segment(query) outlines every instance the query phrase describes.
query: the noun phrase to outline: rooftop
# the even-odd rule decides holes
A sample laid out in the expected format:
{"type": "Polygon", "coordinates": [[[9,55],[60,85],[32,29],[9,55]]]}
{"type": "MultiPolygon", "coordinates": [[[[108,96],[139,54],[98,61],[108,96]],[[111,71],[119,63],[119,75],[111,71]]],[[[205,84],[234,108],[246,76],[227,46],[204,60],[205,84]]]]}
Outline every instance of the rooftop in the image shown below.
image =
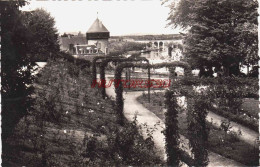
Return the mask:
{"type": "Polygon", "coordinates": [[[102,32],[109,32],[107,29],[98,18],[97,18],[88,30],[87,33],[91,33],[102,32]]]}

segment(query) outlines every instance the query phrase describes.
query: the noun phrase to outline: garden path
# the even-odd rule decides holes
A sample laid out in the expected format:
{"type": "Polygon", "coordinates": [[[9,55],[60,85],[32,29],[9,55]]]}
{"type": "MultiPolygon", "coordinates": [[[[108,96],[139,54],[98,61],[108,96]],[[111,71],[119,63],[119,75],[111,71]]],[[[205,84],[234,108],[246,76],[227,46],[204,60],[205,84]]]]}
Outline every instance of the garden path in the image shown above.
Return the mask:
{"type": "MultiPolygon", "coordinates": [[[[259,133],[255,132],[255,131],[248,128],[240,124],[236,123],[232,121],[231,120],[230,125],[231,126],[230,130],[235,132],[238,133],[241,131],[241,135],[239,135],[239,138],[249,144],[253,146],[257,146],[257,140],[259,136],[259,133]]],[[[227,120],[227,118],[225,118],[210,111],[209,111],[206,119],[208,120],[206,121],[212,122],[214,126],[219,127],[220,127],[221,124],[223,120],[227,120]]],[[[186,107],[187,105],[185,103],[185,98],[184,96],[180,98],[179,97],[181,106],[186,107]]]]}
{"type": "MultiPolygon", "coordinates": [[[[164,159],[166,159],[165,144],[165,138],[162,132],[164,130],[165,126],[165,125],[161,119],[159,118],[153,113],[148,110],[139,103],[136,99],[138,96],[142,95],[142,91],[137,91],[139,92],[124,92],[124,95],[123,95],[125,99],[124,104],[124,114],[127,119],[131,121],[133,121],[135,115],[137,112],[137,117],[138,125],[140,125],[147,124],[147,128],[154,128],[155,124],[158,123],[153,133],[153,138],[155,145],[155,146],[160,152],[164,159]]],[[[226,158],[214,153],[210,152],[209,153],[209,166],[243,166],[243,165],[233,160],[229,159],[226,158]]],[[[188,139],[187,139],[183,136],[181,136],[181,145],[184,145],[185,151],[186,149],[189,153],[190,152],[188,148],[188,139]]],[[[106,89],[106,91],[107,95],[113,97],[111,98],[115,98],[115,92],[114,87],[111,87],[106,89]]],[[[142,128],[144,137],[146,137],[146,130],[148,130],[144,127],[142,128]]]]}
{"type": "MultiPolygon", "coordinates": [[[[248,128],[240,124],[236,123],[232,121],[231,120],[230,125],[231,126],[230,130],[235,132],[239,133],[240,130],[241,134],[240,136],[239,134],[239,138],[249,144],[257,147],[258,144],[257,141],[259,138],[259,133],[255,132],[255,131],[248,128]]],[[[212,122],[214,126],[219,127],[220,127],[221,124],[223,120],[227,120],[227,119],[221,116],[209,111],[209,112],[206,119],[208,120],[206,121],[212,122]]],[[[185,98],[184,96],[178,99],[180,99],[180,104],[184,106],[184,107],[186,106],[185,102],[185,98]]],[[[109,76],[111,77],[115,77],[112,75],[107,75],[107,77],[109,76]]]]}
{"type": "MultiPolygon", "coordinates": [[[[230,130],[235,132],[239,133],[239,131],[241,131],[241,135],[239,135],[239,138],[249,144],[253,146],[257,146],[257,142],[259,135],[258,133],[240,124],[236,123],[232,121],[230,122],[231,128],[230,130]]],[[[212,112],[209,112],[206,119],[210,122],[212,122],[216,127],[220,127],[222,119],[223,120],[227,120],[227,119],[212,112]]]]}

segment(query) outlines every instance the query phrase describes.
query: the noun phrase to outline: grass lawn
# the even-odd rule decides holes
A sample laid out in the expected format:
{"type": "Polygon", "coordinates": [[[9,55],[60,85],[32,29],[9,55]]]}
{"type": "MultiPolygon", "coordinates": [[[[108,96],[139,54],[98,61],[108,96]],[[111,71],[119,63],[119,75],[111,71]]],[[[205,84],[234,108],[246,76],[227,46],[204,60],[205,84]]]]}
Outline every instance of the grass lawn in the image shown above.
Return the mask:
{"type": "Polygon", "coordinates": [[[127,122],[125,126],[121,126],[117,123],[116,114],[114,109],[115,105],[113,101],[109,99],[102,99],[96,89],[91,88],[91,80],[90,69],[81,70],[73,64],[65,61],[49,61],[45,68],[39,73],[34,95],[36,101],[32,111],[25,117],[21,119],[17,126],[14,134],[8,139],[8,150],[3,150],[3,166],[33,166],[37,167],[44,166],[67,166],[71,167],[90,166],[145,166],[154,166],[157,164],[163,164],[153,147],[153,143],[144,139],[138,132],[138,127],[136,127],[134,122],[127,122]]]}
{"type": "MultiPolygon", "coordinates": [[[[212,123],[208,122],[208,126],[210,127],[209,140],[209,150],[213,152],[217,153],[225,157],[232,159],[241,163],[245,165],[252,166],[258,166],[259,162],[258,151],[258,147],[254,148],[254,147],[238,139],[237,134],[231,133],[227,134],[222,130],[212,125],[212,123]]],[[[151,96],[151,103],[148,103],[147,96],[147,94],[144,94],[136,99],[143,104],[146,108],[154,113],[160,118],[165,121],[165,117],[164,112],[166,111],[164,105],[164,93],[159,92],[161,93],[152,93],[151,96]]],[[[187,115],[186,111],[182,110],[178,115],[179,119],[179,129],[181,134],[187,137],[187,118],[186,120],[187,115]]]]}

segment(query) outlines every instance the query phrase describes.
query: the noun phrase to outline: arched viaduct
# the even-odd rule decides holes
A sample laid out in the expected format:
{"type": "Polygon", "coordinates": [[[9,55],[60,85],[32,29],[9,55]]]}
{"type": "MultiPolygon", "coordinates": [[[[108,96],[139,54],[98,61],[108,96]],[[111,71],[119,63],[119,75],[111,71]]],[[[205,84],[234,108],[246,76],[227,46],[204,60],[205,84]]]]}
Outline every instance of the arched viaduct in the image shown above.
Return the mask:
{"type": "Polygon", "coordinates": [[[180,45],[184,44],[182,42],[182,40],[165,40],[161,39],[163,40],[135,40],[135,42],[144,43],[146,43],[147,48],[153,48],[165,50],[167,47],[167,50],[169,46],[170,47],[174,48],[178,47],[179,43],[180,45]]]}

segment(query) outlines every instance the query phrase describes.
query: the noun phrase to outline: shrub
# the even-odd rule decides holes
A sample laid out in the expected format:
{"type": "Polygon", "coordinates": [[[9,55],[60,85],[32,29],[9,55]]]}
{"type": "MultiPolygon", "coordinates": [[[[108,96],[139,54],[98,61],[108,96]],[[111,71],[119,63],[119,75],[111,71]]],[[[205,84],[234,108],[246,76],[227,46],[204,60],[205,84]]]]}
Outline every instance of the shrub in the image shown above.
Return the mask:
{"type": "Polygon", "coordinates": [[[113,146],[111,152],[113,152],[117,153],[124,163],[124,165],[143,166],[148,166],[158,164],[162,164],[161,160],[158,158],[156,154],[152,156],[151,152],[155,153],[154,151],[154,143],[152,139],[152,135],[150,132],[146,132],[148,137],[144,140],[138,133],[142,131],[142,127],[137,125],[136,115],[134,119],[132,122],[126,124],[123,128],[119,127],[117,129],[115,134],[111,136],[110,137],[110,141],[113,141],[109,145],[113,146]]]}
{"type": "Polygon", "coordinates": [[[240,141],[239,136],[236,132],[231,131],[227,137],[227,140],[231,143],[239,142],[240,141]]]}
{"type": "Polygon", "coordinates": [[[76,66],[73,64],[68,64],[68,74],[72,77],[78,77],[79,75],[80,69],[76,66]]]}

